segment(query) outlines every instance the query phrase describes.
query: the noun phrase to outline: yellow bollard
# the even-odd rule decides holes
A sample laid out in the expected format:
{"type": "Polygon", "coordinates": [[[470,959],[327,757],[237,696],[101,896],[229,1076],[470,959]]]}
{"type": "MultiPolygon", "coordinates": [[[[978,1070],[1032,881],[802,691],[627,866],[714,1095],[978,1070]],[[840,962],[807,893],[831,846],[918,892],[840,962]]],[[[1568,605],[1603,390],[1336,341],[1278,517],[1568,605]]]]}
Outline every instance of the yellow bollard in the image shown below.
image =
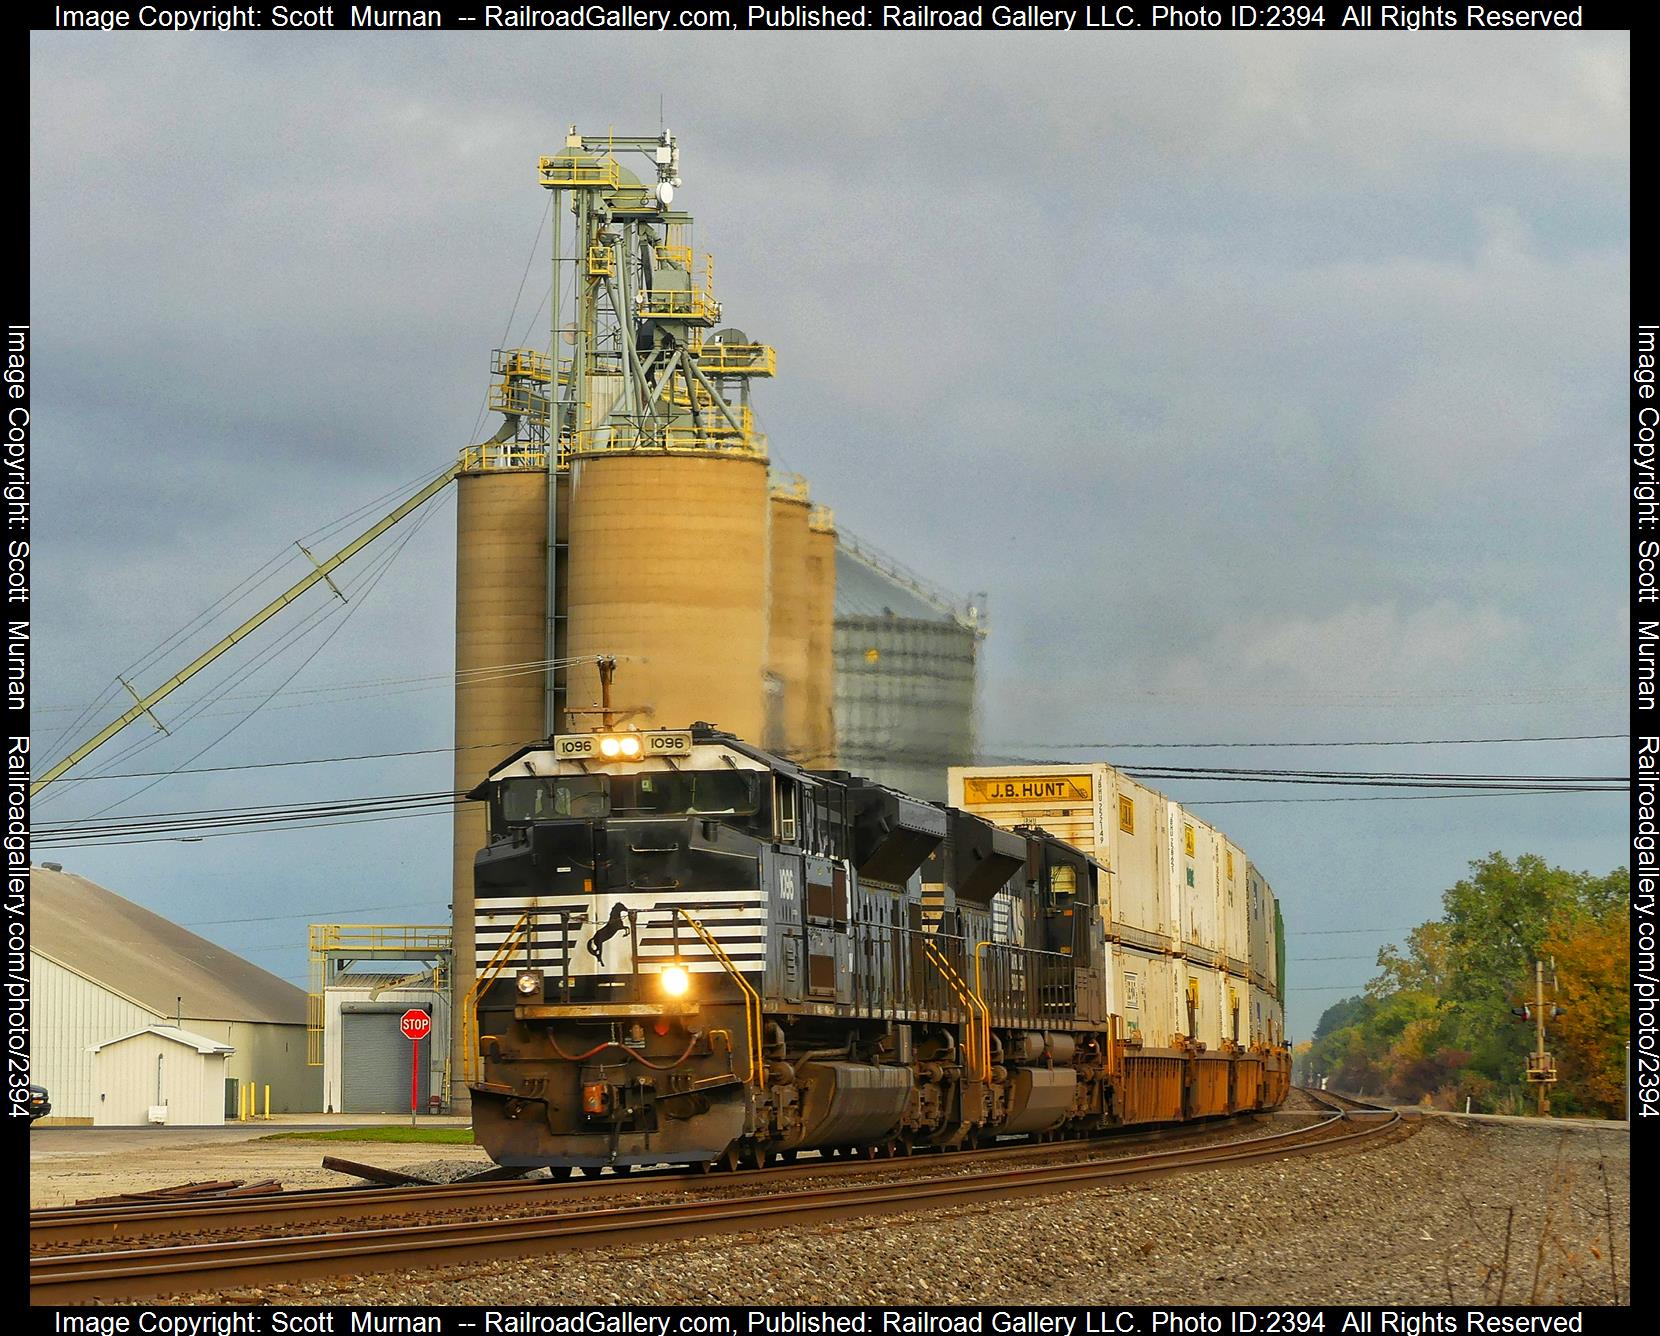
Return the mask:
{"type": "Polygon", "coordinates": [[[271,1088],[268,1083],[264,1087],[264,1119],[269,1120],[271,1116],[270,1103],[271,1088]]]}

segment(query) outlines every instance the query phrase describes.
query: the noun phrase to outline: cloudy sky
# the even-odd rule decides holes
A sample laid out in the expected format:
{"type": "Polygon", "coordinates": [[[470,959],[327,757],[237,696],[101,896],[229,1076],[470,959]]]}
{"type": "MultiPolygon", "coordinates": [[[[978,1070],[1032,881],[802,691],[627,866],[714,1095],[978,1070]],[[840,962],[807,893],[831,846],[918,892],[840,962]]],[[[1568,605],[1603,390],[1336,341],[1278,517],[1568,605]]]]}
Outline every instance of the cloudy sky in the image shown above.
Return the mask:
{"type": "MultiPolygon", "coordinates": [[[[148,662],[149,651],[287,548],[269,593],[304,568],[290,544],[443,465],[479,432],[491,348],[546,338],[545,202],[533,169],[573,121],[589,132],[655,133],[661,108],[682,142],[683,204],[696,215],[729,320],[779,348],[780,376],[756,400],[780,463],[805,473],[845,525],[944,585],[989,593],[980,732],[989,755],[1055,756],[1054,745],[1522,737],[1624,732],[1623,327],[1628,315],[1629,40],[1623,35],[1422,35],[276,36],[34,35],[32,40],[31,279],[34,299],[37,750],[52,760],[88,730],[74,719],[125,671],[147,689],[205,643],[198,634],[148,662]]],[[[447,788],[453,621],[453,497],[349,575],[345,608],[316,592],[270,635],[161,707],[172,736],[132,730],[79,772],[116,774],[405,750],[422,756],[67,786],[37,809],[37,825],[83,818],[447,788]]],[[[1279,890],[1290,925],[1293,1032],[1370,975],[1375,949],[1429,915],[1471,859],[1502,849],[1602,872],[1624,862],[1622,801],[1594,794],[1409,801],[1211,803],[1325,793],[1195,782],[1165,787],[1245,845],[1279,890]]],[[[303,983],[306,921],[438,921],[447,903],[448,822],[425,817],[321,830],[42,853],[303,983]]],[[[1121,761],[1437,771],[1623,774],[1622,743],[1093,753],[1121,761]]]]}

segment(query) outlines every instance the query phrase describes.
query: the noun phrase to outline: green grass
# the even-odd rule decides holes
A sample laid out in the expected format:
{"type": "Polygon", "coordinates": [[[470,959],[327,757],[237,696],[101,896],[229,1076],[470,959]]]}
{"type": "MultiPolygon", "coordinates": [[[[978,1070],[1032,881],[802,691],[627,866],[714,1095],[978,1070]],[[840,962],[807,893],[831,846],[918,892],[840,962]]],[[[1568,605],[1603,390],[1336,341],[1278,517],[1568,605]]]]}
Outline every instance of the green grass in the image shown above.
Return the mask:
{"type": "Polygon", "coordinates": [[[473,1129],[464,1126],[412,1127],[405,1125],[373,1125],[331,1131],[274,1133],[260,1139],[267,1140],[294,1140],[339,1142],[414,1143],[419,1144],[474,1145],[473,1129]]]}

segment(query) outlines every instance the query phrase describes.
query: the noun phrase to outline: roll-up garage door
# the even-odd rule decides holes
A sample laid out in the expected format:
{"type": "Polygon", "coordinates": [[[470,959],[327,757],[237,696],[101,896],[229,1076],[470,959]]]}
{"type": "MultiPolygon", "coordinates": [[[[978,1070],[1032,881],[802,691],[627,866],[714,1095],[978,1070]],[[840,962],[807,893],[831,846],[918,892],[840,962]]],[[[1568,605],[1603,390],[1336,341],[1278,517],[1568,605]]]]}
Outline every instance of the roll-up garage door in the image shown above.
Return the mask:
{"type": "MultiPolygon", "coordinates": [[[[412,1050],[417,1047],[400,1031],[400,1019],[406,1007],[401,1004],[394,1007],[355,1008],[348,1004],[342,1008],[342,1111],[349,1113],[407,1112],[410,1107],[412,1050]]],[[[420,1042],[422,1061],[420,1065],[418,1105],[424,1112],[430,1091],[429,1037],[420,1042]]]]}

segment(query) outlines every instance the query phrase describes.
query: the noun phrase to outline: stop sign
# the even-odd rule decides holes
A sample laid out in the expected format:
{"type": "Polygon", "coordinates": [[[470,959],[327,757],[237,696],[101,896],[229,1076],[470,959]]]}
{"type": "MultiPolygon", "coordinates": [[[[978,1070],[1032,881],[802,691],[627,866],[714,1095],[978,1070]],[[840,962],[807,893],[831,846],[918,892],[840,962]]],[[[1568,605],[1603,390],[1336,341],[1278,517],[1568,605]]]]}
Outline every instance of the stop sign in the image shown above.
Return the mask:
{"type": "Polygon", "coordinates": [[[407,1038],[413,1041],[418,1041],[429,1034],[431,1027],[431,1018],[425,1011],[418,1009],[410,1009],[403,1014],[400,1021],[400,1029],[407,1038]]]}

